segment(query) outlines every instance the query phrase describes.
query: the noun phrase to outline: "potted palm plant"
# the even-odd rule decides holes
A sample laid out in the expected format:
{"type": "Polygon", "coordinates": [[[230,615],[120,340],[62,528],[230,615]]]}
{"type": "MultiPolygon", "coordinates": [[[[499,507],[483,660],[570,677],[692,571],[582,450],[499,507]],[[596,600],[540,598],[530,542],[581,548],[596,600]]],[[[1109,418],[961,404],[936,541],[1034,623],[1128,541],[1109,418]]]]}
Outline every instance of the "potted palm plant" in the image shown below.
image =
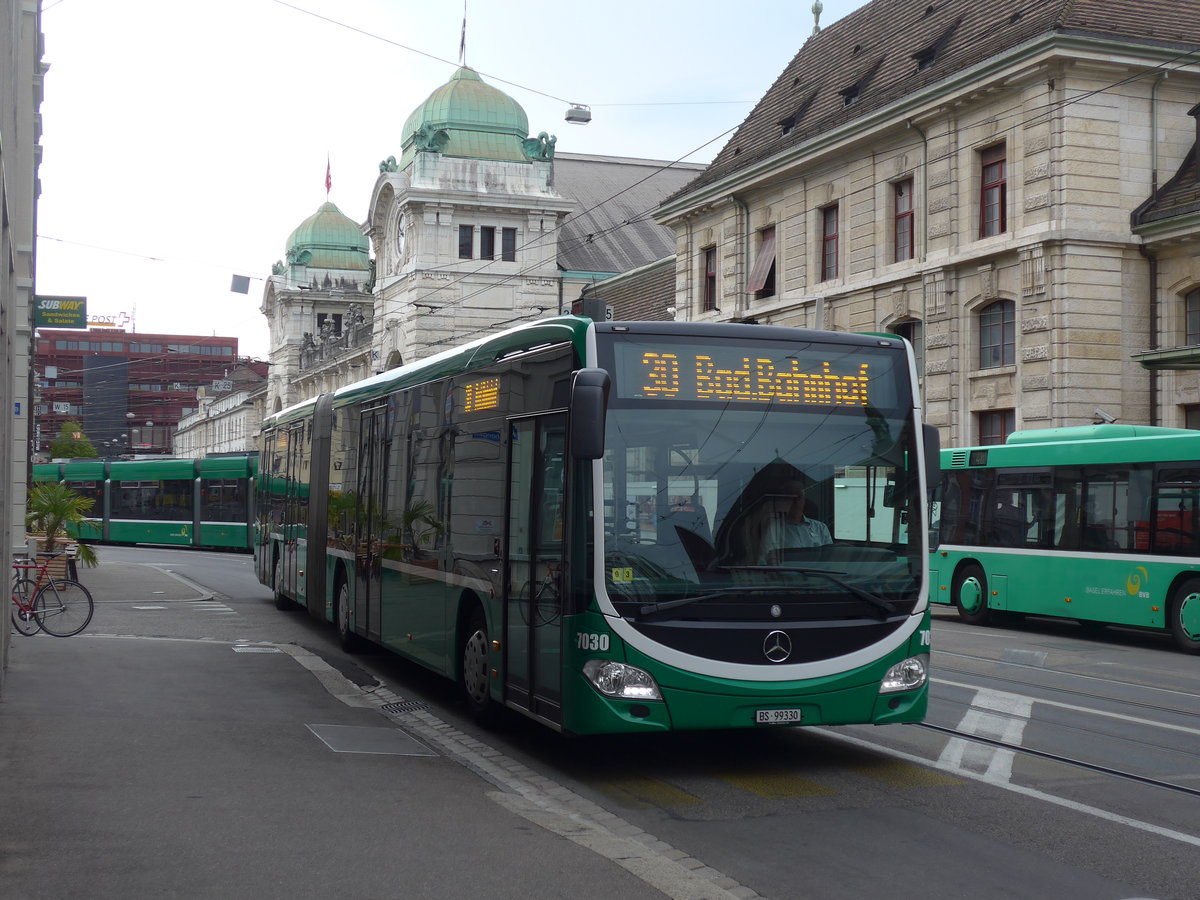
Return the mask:
{"type": "MultiPolygon", "coordinates": [[[[79,494],[62,481],[37,484],[29,492],[26,505],[26,527],[30,533],[31,554],[34,546],[38,556],[50,555],[62,549],[75,552],[73,557],[87,566],[97,566],[99,561],[94,549],[90,545],[78,543],[71,535],[86,519],[86,515],[95,501],[79,494]]],[[[68,562],[72,555],[69,551],[51,564],[51,574],[61,577],[67,574],[68,562]]]]}

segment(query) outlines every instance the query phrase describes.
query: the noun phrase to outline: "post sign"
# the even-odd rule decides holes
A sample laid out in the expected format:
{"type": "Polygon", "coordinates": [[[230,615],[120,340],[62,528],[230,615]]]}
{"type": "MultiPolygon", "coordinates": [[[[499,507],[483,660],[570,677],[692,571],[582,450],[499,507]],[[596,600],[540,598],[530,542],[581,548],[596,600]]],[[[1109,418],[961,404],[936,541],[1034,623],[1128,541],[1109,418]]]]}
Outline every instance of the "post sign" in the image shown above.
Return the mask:
{"type": "Polygon", "coordinates": [[[88,326],[86,313],[87,297],[82,297],[36,295],[34,307],[34,328],[45,328],[86,329],[88,326]]]}

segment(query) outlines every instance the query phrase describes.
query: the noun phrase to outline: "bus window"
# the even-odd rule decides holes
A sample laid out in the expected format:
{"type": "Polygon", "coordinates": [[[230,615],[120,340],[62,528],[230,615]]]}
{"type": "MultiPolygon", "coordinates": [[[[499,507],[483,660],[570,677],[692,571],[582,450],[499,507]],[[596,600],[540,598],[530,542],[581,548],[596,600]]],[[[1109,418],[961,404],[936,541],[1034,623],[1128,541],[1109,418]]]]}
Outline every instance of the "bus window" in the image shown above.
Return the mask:
{"type": "Polygon", "coordinates": [[[1200,529],[1200,469],[1186,468],[1173,468],[1160,473],[1153,497],[1153,553],[1184,553],[1194,556],[1197,551],[1196,542],[1200,529]]]}
{"type": "Polygon", "coordinates": [[[1112,551],[1128,549],[1129,537],[1126,525],[1128,518],[1128,482],[1125,472],[1088,472],[1086,505],[1081,526],[1081,543],[1084,550],[1112,551]]]}

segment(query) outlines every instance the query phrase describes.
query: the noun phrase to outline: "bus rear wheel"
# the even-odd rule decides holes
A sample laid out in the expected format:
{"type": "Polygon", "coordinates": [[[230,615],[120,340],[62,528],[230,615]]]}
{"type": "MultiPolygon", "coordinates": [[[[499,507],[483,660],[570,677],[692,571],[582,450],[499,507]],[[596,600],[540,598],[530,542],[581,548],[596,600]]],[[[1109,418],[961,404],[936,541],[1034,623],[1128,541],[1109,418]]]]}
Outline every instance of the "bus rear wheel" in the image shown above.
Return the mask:
{"type": "Polygon", "coordinates": [[[952,597],[960,618],[966,623],[974,625],[987,625],[991,618],[991,612],[987,604],[987,580],[984,571],[976,564],[970,564],[961,569],[954,581],[952,597]]]}
{"type": "Polygon", "coordinates": [[[283,592],[283,582],[284,574],[282,557],[276,559],[273,574],[273,583],[274,603],[276,610],[287,610],[293,608],[293,603],[283,592]]]}
{"type": "Polygon", "coordinates": [[[1195,654],[1200,653],[1200,578],[1189,578],[1182,583],[1174,594],[1169,612],[1169,623],[1171,632],[1177,646],[1184,652],[1195,654]]]}
{"type": "Polygon", "coordinates": [[[480,607],[475,606],[467,620],[460,646],[460,687],[467,706],[473,718],[483,724],[493,724],[499,710],[490,695],[490,675],[489,642],[485,615],[480,607]]]}

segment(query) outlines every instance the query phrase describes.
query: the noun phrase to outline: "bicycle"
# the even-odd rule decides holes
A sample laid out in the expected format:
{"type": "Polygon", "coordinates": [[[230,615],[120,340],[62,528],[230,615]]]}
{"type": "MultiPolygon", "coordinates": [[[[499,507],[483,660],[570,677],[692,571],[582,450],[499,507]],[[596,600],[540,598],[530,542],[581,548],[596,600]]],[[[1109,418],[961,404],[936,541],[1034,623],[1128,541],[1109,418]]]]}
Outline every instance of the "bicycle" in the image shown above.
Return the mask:
{"type": "Polygon", "coordinates": [[[15,560],[13,566],[12,601],[14,605],[11,616],[14,627],[21,635],[31,636],[41,630],[52,636],[67,637],[78,634],[90,623],[94,610],[94,601],[87,589],[79,582],[66,578],[58,579],[49,577],[48,571],[51,560],[60,554],[51,554],[44,563],[28,560],[15,560]],[[36,571],[36,578],[30,578],[25,572],[36,571]]]}

